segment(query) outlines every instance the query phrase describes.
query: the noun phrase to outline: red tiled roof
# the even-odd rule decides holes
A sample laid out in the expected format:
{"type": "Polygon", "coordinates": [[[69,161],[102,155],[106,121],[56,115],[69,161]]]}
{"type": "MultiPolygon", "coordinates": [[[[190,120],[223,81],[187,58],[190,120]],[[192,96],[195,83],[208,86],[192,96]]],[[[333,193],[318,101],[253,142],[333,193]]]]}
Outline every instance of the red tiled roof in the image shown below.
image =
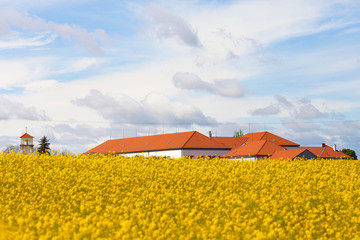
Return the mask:
{"type": "Polygon", "coordinates": [[[30,135],[27,133],[23,134],[20,138],[34,138],[34,137],[30,135]]]}
{"type": "Polygon", "coordinates": [[[232,149],[239,147],[245,143],[248,139],[249,138],[243,137],[213,137],[211,138],[218,142],[219,142],[232,149]]]}
{"type": "Polygon", "coordinates": [[[299,149],[306,149],[308,150],[317,156],[321,158],[343,158],[348,159],[353,158],[339,151],[334,151],[334,149],[329,146],[326,145],[325,147],[299,147],[299,149]]]}
{"type": "Polygon", "coordinates": [[[195,131],[186,132],[167,134],[147,136],[119,139],[109,140],[101,144],[86,152],[87,153],[107,153],[112,152],[119,153],[123,152],[124,153],[141,152],[154,151],[176,149],[231,149],[223,144],[215,141],[208,137],[195,131]]]}
{"type": "Polygon", "coordinates": [[[278,136],[269,132],[265,131],[266,132],[258,132],[245,134],[245,135],[241,137],[248,138],[248,141],[267,140],[272,142],[275,144],[282,146],[301,146],[298,144],[293,142],[278,136]]]}
{"type": "Polygon", "coordinates": [[[222,156],[225,157],[231,157],[252,156],[265,156],[272,155],[275,151],[284,150],[284,148],[267,140],[259,140],[255,141],[251,141],[237,148],[233,149],[228,153],[222,156]]]}
{"type": "Polygon", "coordinates": [[[316,155],[310,152],[309,150],[305,149],[299,149],[295,150],[290,150],[276,151],[271,157],[271,159],[277,159],[292,160],[297,157],[302,157],[312,155],[313,158],[316,158],[316,155]]]}

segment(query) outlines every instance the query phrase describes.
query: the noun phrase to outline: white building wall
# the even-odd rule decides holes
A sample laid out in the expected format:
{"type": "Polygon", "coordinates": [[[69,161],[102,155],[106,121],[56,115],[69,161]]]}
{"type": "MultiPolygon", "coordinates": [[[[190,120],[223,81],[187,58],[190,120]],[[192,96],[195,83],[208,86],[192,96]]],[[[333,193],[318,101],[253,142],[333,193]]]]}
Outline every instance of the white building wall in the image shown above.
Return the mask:
{"type": "Polygon", "coordinates": [[[235,157],[229,158],[229,160],[233,160],[248,161],[254,161],[263,159],[264,158],[259,158],[255,156],[241,156],[243,157],[238,156],[240,157],[235,157]]]}
{"type": "Polygon", "coordinates": [[[128,157],[139,156],[149,157],[150,156],[159,156],[175,158],[179,158],[183,157],[190,156],[195,158],[199,156],[212,156],[219,157],[229,152],[229,150],[221,150],[201,149],[178,149],[174,150],[170,150],[156,151],[144,152],[132,153],[128,153],[120,154],[128,157]]]}
{"type": "Polygon", "coordinates": [[[31,138],[21,138],[20,141],[20,148],[21,152],[26,153],[24,154],[29,154],[33,152],[34,150],[33,139],[31,138]]]}
{"type": "Polygon", "coordinates": [[[138,156],[142,156],[146,157],[153,156],[158,156],[175,158],[179,158],[182,156],[181,151],[181,149],[177,149],[175,150],[154,151],[146,152],[132,153],[128,153],[120,154],[129,157],[138,156]]]}
{"type": "Polygon", "coordinates": [[[21,138],[20,141],[21,146],[22,145],[27,145],[25,146],[29,145],[33,145],[33,139],[31,138],[21,138]]]}
{"type": "Polygon", "coordinates": [[[212,156],[219,157],[229,152],[231,150],[222,150],[202,149],[183,149],[182,152],[182,157],[191,156],[195,158],[198,156],[212,156]]]}

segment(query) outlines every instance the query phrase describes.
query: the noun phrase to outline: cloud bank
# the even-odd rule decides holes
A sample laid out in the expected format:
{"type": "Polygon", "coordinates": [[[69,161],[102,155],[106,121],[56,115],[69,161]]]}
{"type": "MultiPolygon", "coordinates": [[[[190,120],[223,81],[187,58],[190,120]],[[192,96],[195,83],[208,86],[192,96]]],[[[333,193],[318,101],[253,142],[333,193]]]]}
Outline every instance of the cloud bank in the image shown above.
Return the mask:
{"type": "Polygon", "coordinates": [[[212,124],[216,123],[215,119],[205,116],[199,109],[181,102],[175,102],[161,94],[152,93],[146,96],[146,98],[140,102],[138,102],[132,98],[124,94],[117,95],[117,98],[104,94],[97,90],[91,90],[90,95],[83,98],[79,98],[72,101],[73,104],[83,107],[87,107],[96,111],[99,115],[108,120],[116,122],[139,124],[160,124],[164,123],[183,124],[191,124],[195,123],[201,125],[212,124]]]}
{"type": "Polygon", "coordinates": [[[39,112],[35,107],[25,107],[22,103],[11,101],[4,97],[0,96],[0,120],[20,119],[25,120],[49,120],[50,118],[44,113],[39,112]]]}
{"type": "Polygon", "coordinates": [[[284,96],[278,95],[274,96],[276,102],[268,106],[262,108],[258,108],[250,112],[252,116],[272,116],[284,112],[288,113],[291,116],[297,119],[304,119],[327,118],[345,118],[342,114],[335,112],[331,112],[323,111],[319,110],[316,106],[312,104],[310,100],[306,99],[302,99],[296,102],[291,102],[287,100],[284,96]]]}

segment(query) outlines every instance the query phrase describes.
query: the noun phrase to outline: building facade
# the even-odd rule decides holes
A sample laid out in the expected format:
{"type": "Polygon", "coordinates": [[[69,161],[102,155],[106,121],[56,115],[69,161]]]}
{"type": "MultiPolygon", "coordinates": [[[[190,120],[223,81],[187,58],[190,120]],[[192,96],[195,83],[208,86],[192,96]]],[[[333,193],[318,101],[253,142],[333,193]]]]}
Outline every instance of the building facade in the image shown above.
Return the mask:
{"type": "Polygon", "coordinates": [[[34,146],[33,141],[34,137],[30,135],[27,132],[20,137],[20,151],[26,154],[29,154],[33,152],[34,150],[34,146]]]}

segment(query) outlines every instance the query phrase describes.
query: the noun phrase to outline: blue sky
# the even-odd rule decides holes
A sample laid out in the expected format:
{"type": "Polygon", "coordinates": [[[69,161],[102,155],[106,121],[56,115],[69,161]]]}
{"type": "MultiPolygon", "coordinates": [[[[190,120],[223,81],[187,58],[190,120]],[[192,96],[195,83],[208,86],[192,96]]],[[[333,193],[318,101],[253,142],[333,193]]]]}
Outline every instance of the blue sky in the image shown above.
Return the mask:
{"type": "Polygon", "coordinates": [[[196,130],[205,134],[211,130],[216,136],[231,136],[235,130],[241,129],[245,132],[270,131],[302,145],[320,146],[323,142],[331,146],[336,143],[339,148],[351,148],[360,153],[360,40],[360,2],[349,0],[287,1],[283,0],[221,1],[190,0],[180,1],[102,1],[88,0],[68,1],[56,0],[14,1],[0,0],[0,147],[17,144],[26,127],[37,142],[44,135],[50,138],[51,147],[60,150],[83,152],[108,139],[180,131],[196,130]]]}

